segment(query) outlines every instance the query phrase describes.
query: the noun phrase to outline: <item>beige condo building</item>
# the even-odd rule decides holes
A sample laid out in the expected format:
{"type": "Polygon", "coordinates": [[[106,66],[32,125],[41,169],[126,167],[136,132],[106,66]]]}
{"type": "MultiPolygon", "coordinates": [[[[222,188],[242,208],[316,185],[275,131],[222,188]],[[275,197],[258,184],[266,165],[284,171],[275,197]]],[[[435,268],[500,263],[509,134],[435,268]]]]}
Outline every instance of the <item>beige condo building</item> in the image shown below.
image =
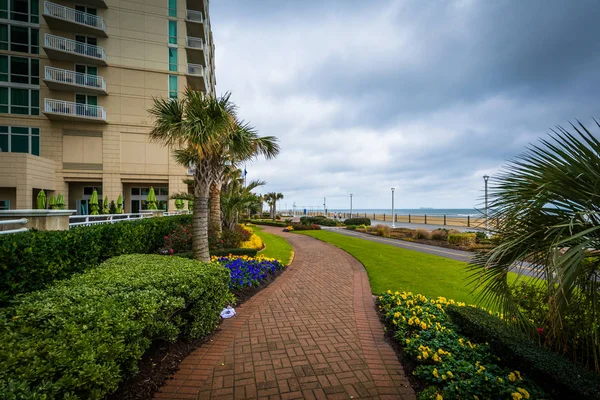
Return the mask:
{"type": "Polygon", "coordinates": [[[214,46],[209,16],[209,0],[0,0],[0,210],[34,208],[38,192],[43,188],[47,195],[62,193],[69,208],[84,214],[89,211],[89,199],[95,187],[103,197],[116,201],[119,194],[123,195],[125,212],[137,212],[144,208],[148,188],[154,186],[160,207],[174,209],[173,202],[168,201],[168,194],[188,190],[182,180],[186,177],[187,169],[175,163],[168,149],[147,139],[152,120],[147,112],[155,97],[178,97],[186,87],[214,94],[215,84],[214,46]]]}

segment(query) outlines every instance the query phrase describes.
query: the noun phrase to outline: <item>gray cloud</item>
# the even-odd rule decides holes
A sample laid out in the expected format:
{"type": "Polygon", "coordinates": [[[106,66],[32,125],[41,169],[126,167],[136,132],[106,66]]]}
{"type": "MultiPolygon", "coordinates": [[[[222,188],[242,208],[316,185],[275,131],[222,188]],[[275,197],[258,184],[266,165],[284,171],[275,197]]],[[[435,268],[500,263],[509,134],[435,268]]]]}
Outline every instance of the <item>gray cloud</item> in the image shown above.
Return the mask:
{"type": "Polygon", "coordinates": [[[587,121],[598,113],[600,50],[600,3],[590,0],[572,2],[539,0],[426,2],[420,1],[329,1],[225,0],[211,3],[212,25],[215,37],[218,92],[231,91],[243,117],[253,123],[262,134],[279,136],[283,150],[277,161],[257,161],[248,167],[249,175],[268,181],[265,191],[283,191],[289,203],[320,205],[325,195],[331,207],[346,207],[348,194],[352,191],[365,208],[387,207],[390,186],[398,187],[403,207],[471,207],[479,202],[483,173],[496,173],[501,165],[555,125],[576,119],[587,121]]]}

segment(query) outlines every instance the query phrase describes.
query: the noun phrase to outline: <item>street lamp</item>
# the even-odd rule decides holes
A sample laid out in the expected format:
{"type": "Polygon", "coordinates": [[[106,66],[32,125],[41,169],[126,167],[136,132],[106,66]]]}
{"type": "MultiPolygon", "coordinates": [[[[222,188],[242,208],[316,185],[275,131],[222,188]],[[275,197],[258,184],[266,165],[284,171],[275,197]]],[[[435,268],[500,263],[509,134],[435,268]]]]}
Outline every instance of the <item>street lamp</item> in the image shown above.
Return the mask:
{"type": "Polygon", "coordinates": [[[324,210],[324,214],[326,218],[327,216],[326,201],[326,199],[324,196],[324,204],[323,202],[324,210]]]}
{"type": "Polygon", "coordinates": [[[353,211],[352,200],[353,195],[351,192],[350,197],[350,218],[352,218],[353,211]]]}
{"type": "Polygon", "coordinates": [[[488,181],[489,177],[488,175],[484,175],[483,177],[485,184],[485,228],[487,234],[488,228],[488,181]]]}
{"type": "Polygon", "coordinates": [[[392,223],[391,227],[394,228],[395,228],[395,224],[394,209],[394,194],[395,188],[391,188],[392,198],[392,223]]]}

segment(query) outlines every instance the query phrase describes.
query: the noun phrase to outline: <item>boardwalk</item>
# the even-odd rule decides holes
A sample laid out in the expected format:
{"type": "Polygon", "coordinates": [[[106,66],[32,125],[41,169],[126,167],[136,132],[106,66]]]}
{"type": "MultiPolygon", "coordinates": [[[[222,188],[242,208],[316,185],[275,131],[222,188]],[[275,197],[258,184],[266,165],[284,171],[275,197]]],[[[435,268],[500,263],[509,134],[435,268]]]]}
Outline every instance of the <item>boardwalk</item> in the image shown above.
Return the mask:
{"type": "Polygon", "coordinates": [[[284,235],[295,248],[295,259],[289,268],[274,283],[241,306],[236,317],[224,322],[212,341],[200,347],[186,358],[172,380],[168,381],[156,395],[157,399],[364,399],[414,399],[415,395],[393,350],[384,340],[384,334],[375,309],[366,272],[360,263],[339,249],[310,237],[283,233],[279,228],[266,228],[269,232],[284,235]]]}

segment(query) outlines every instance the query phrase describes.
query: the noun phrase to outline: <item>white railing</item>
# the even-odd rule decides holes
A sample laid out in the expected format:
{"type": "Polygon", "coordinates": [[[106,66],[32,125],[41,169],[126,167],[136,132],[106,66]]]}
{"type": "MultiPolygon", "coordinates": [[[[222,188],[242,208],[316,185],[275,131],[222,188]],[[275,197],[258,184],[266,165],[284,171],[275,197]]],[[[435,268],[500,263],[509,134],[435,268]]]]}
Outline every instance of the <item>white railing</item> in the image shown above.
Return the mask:
{"type": "Polygon", "coordinates": [[[105,51],[102,47],[90,45],[85,43],[45,33],[45,46],[52,49],[74,54],[81,55],[101,60],[106,61],[106,55],[105,51]]]}
{"type": "Polygon", "coordinates": [[[95,15],[83,12],[47,1],[44,4],[44,14],[52,16],[63,20],[85,25],[105,31],[106,31],[106,26],[103,18],[95,15]]]}
{"type": "Polygon", "coordinates": [[[103,77],[87,74],[46,66],[45,69],[45,79],[50,81],[80,86],[88,88],[99,89],[106,91],[106,83],[103,77]]]}
{"type": "Polygon", "coordinates": [[[187,47],[193,48],[196,49],[203,49],[203,43],[201,38],[198,38],[187,36],[187,47]]]}
{"type": "MultiPolygon", "coordinates": [[[[29,220],[25,218],[20,218],[22,219],[10,220],[4,220],[0,221],[0,226],[5,225],[12,225],[14,224],[19,225],[23,225],[28,224],[29,220]]],[[[3,234],[8,234],[13,233],[24,232],[28,231],[28,228],[22,227],[22,228],[7,230],[0,230],[0,235],[3,234]]]]}
{"type": "Polygon", "coordinates": [[[188,74],[193,75],[203,76],[203,66],[198,64],[188,64],[188,74]]]}
{"type": "Polygon", "coordinates": [[[68,116],[90,118],[101,120],[106,120],[106,112],[104,107],[66,101],[45,98],[44,103],[44,112],[59,114],[68,116]]]}
{"type": "Polygon", "coordinates": [[[197,22],[202,23],[203,21],[203,16],[201,11],[187,10],[186,11],[186,20],[194,22],[197,22]]]}
{"type": "MultiPolygon", "coordinates": [[[[145,211],[139,213],[119,214],[91,215],[74,215],[69,217],[69,227],[82,226],[88,226],[100,224],[114,223],[131,220],[137,220],[147,218],[151,218],[155,215],[156,211],[145,210],[145,211]]],[[[162,216],[172,216],[186,214],[190,214],[189,210],[178,210],[171,212],[163,212],[162,216]]]]}

